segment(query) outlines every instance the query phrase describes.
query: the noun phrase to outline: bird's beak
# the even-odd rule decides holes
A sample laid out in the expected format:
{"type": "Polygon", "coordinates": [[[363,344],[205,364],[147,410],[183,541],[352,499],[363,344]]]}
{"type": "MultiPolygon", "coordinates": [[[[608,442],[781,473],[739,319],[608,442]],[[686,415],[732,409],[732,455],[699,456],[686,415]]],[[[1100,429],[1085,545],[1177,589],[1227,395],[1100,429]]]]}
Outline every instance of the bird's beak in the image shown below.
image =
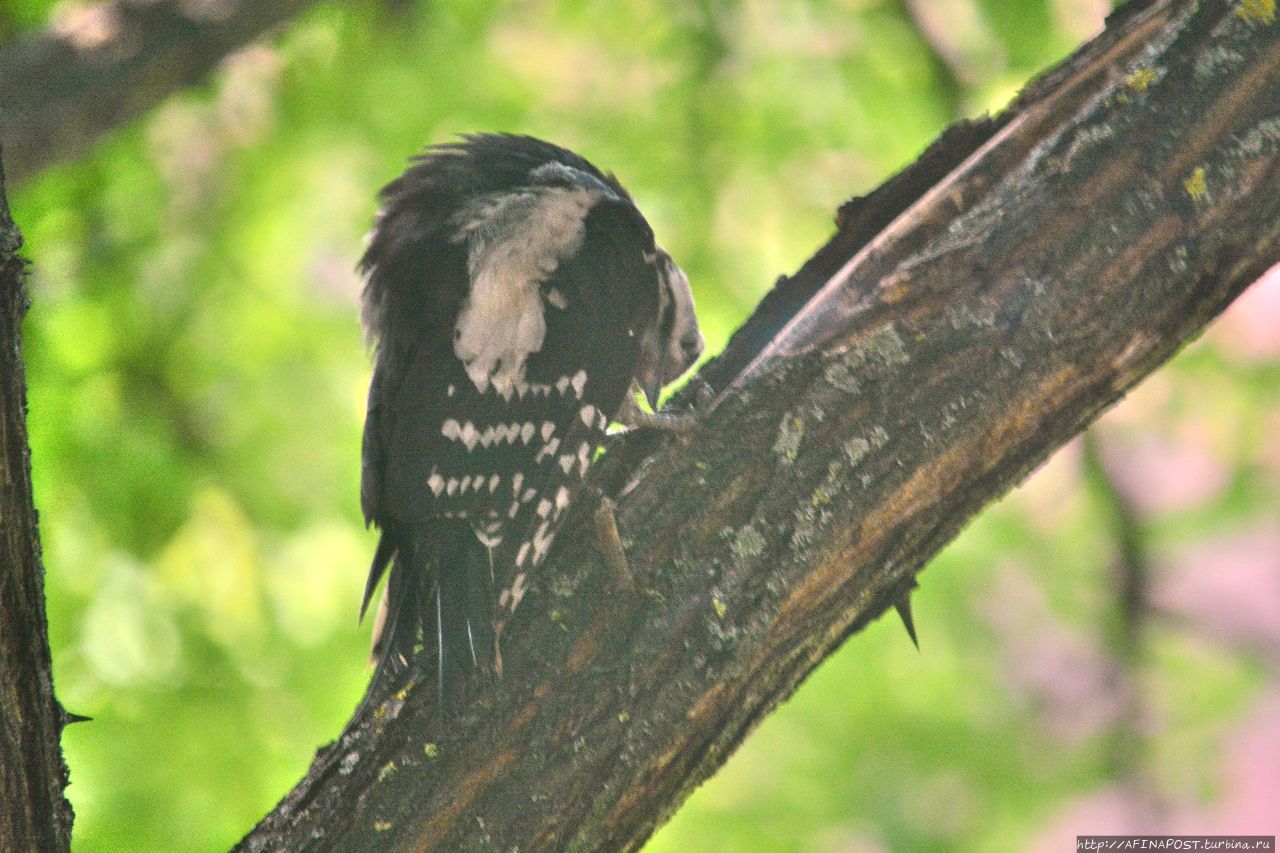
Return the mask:
{"type": "Polygon", "coordinates": [[[656,343],[656,331],[651,331],[642,344],[642,355],[640,368],[636,375],[636,384],[654,412],[658,411],[659,396],[664,387],[684,374],[698,358],[702,351],[704,343],[700,333],[695,327],[691,335],[686,335],[679,341],[674,341],[664,349],[656,343]]]}
{"type": "Polygon", "coordinates": [[[647,401],[652,411],[657,412],[659,396],[663,386],[661,374],[660,372],[650,377],[646,377],[641,384],[641,390],[647,401]]]}
{"type": "Polygon", "coordinates": [[[657,400],[664,384],[664,375],[663,364],[665,357],[659,342],[656,328],[651,327],[645,331],[640,343],[640,362],[634,378],[634,386],[643,394],[653,411],[657,411],[657,400]]]}

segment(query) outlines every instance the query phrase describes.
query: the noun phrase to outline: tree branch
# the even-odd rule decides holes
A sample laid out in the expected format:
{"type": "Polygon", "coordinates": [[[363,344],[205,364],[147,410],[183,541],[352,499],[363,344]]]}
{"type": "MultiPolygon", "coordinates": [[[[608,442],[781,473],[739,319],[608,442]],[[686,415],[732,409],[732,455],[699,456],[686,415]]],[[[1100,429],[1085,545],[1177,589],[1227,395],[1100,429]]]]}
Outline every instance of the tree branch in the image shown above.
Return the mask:
{"type": "Polygon", "coordinates": [[[241,845],[242,849],[634,849],[821,660],[908,589],[916,573],[982,506],[998,497],[1194,335],[1280,256],[1280,46],[1274,18],[1263,5],[1166,0],[1125,7],[1099,37],[1033,85],[1000,118],[953,129],[919,162],[873,195],[842,208],[838,234],[792,279],[784,280],[703,376],[723,393],[697,436],[685,443],[647,434],[609,452],[590,479],[618,500],[618,522],[637,592],[619,597],[593,541],[591,512],[582,506],[504,636],[505,676],[437,742],[427,651],[416,661],[420,678],[393,695],[373,696],[299,784],[241,845]]]}
{"type": "Polygon", "coordinates": [[[174,92],[203,80],[227,55],[297,15],[316,0],[216,0],[196,3],[182,0],[108,0],[80,10],[49,31],[8,46],[0,54],[0,90],[4,96],[4,116],[0,127],[10,180],[20,183],[55,162],[73,159],[106,133],[137,117],[174,92]]]}
{"type": "Polygon", "coordinates": [[[53,695],[41,556],[31,484],[29,451],[25,426],[26,392],[20,327],[28,305],[24,284],[25,266],[17,254],[23,240],[8,211],[3,170],[0,166],[0,850],[68,850],[73,812],[63,793],[68,781],[58,738],[68,719],[53,695]]]}

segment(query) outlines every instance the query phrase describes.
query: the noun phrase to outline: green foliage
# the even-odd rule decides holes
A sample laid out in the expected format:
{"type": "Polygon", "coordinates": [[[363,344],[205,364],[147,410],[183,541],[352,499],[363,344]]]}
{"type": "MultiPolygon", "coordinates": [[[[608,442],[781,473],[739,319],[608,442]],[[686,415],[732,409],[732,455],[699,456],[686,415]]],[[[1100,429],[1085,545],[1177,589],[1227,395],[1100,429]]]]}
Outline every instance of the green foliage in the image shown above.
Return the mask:
{"type": "MultiPolygon", "coordinates": [[[[831,213],[847,196],[868,191],[919,152],[951,119],[997,105],[1096,26],[1101,10],[1091,0],[723,2],[362,2],[318,5],[274,43],[237,55],[211,84],[176,97],[75,164],[50,170],[13,195],[35,270],[26,336],[33,460],[44,540],[57,689],[68,708],[96,719],[66,732],[78,850],[216,850],[235,842],[303,773],[317,746],[334,737],[362,694],[366,633],[353,619],[374,537],[362,529],[357,505],[359,436],[368,363],[357,322],[355,265],[377,190],[422,146],[471,130],[523,131],[562,142],[621,175],[693,281],[711,352],[716,352],[777,274],[792,271],[829,235],[831,213]]],[[[924,653],[917,654],[896,624],[876,624],[834,657],[652,841],[650,850],[1022,849],[1074,801],[1116,779],[1108,744],[1118,724],[1104,706],[1113,540],[1070,452],[971,528],[925,573],[915,607],[924,653]]],[[[1268,469],[1266,439],[1280,422],[1276,363],[1209,344],[1189,353],[1157,383],[1163,395],[1140,411],[1173,432],[1203,422],[1226,484],[1194,504],[1151,511],[1145,540],[1157,555],[1248,525],[1277,507],[1280,460],[1268,469]]],[[[1256,663],[1194,634],[1161,624],[1144,667],[1162,723],[1147,752],[1162,794],[1197,804],[1224,785],[1209,757],[1265,679],[1256,663]]],[[[5,27],[39,27],[51,3],[4,6],[5,27]]],[[[1108,435],[1132,439],[1142,418],[1118,419],[1108,435]]]]}

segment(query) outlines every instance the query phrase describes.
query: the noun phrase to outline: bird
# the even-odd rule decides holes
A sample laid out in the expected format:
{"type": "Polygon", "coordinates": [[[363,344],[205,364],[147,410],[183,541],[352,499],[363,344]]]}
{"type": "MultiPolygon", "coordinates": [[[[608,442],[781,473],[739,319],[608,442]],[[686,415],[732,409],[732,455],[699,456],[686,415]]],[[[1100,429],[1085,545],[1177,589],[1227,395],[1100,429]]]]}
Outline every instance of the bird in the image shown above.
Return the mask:
{"type": "Polygon", "coordinates": [[[360,499],[364,520],[380,532],[360,607],[362,620],[383,575],[387,577],[373,630],[373,685],[407,669],[416,652],[435,645],[437,701],[441,715],[451,716],[465,706],[476,673],[502,674],[501,632],[535,577],[612,421],[634,422],[639,393],[656,412],[660,389],[687,371],[704,349],[688,278],[656,240],[651,227],[619,180],[566,148],[524,135],[482,133],[426,148],[384,189],[358,270],[364,279],[360,316],[374,357],[362,446],[360,499]]]}

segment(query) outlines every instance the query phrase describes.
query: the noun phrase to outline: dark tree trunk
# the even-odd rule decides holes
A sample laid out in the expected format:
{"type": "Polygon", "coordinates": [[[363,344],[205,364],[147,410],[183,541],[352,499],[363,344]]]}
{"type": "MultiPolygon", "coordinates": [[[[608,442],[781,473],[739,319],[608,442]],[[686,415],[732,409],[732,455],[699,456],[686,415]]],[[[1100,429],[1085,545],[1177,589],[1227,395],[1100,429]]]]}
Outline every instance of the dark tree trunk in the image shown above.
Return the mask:
{"type": "Polygon", "coordinates": [[[629,552],[632,585],[621,583],[597,552],[585,512],[572,521],[504,637],[505,677],[439,740],[427,660],[418,682],[370,701],[279,806],[242,843],[242,849],[634,849],[824,657],[908,590],[918,570],[971,518],[1171,355],[1280,257],[1280,40],[1269,4],[1165,0],[1126,6],[1097,38],[1034,84],[999,118],[952,128],[918,164],[840,212],[838,233],[794,278],[783,280],[703,377],[721,394],[697,435],[684,442],[643,434],[612,450],[592,476],[594,484],[618,497],[620,531],[629,552]]]}
{"type": "Polygon", "coordinates": [[[296,16],[316,0],[221,0],[215,3],[197,3],[180,0],[108,0],[78,11],[70,25],[7,45],[0,54],[0,97],[4,111],[0,127],[10,180],[19,183],[51,164],[76,157],[106,133],[139,116],[176,91],[202,81],[225,56],[296,16]]]}
{"type": "Polygon", "coordinates": [[[0,850],[67,850],[73,813],[63,794],[68,778],[58,739],[66,719],[53,694],[40,549],[31,485],[29,452],[25,424],[26,394],[20,325],[28,304],[24,283],[25,264],[17,255],[22,239],[9,214],[4,185],[4,172],[0,167],[0,850]]]}

